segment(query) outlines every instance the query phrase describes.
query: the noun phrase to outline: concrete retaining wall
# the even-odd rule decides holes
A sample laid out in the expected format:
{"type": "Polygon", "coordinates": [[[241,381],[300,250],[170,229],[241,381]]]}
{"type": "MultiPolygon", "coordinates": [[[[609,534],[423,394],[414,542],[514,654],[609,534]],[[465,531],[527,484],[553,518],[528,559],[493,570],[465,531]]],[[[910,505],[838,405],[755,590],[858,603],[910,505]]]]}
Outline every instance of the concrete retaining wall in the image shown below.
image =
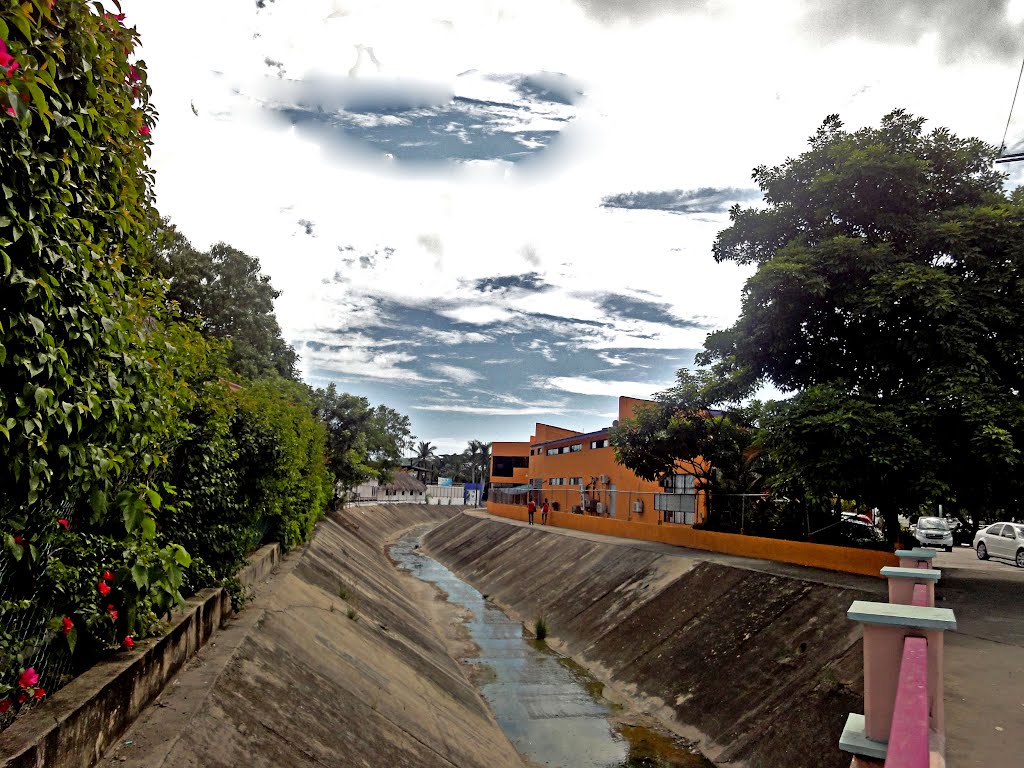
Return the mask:
{"type": "MultiPolygon", "coordinates": [[[[198,651],[231,615],[231,600],[224,588],[212,588],[200,592],[175,611],[168,633],[157,639],[140,642],[133,651],[101,661],[55,694],[50,701],[22,717],[0,734],[0,754],[3,768],[87,768],[95,764],[103,753],[134,720],[142,709],[154,699],[184,663],[198,651]]],[[[280,559],[280,545],[272,544],[261,548],[238,575],[243,586],[250,587],[264,580],[280,559]]]]}
{"type": "MultiPolygon", "coordinates": [[[[698,530],[686,525],[656,524],[552,511],[549,523],[554,526],[640,540],[655,541],[689,548],[768,560],[841,572],[878,577],[881,567],[898,565],[899,561],[893,553],[887,552],[735,534],[698,530]]],[[[525,522],[527,517],[526,507],[488,502],[488,513],[525,522]]]]}
{"type": "Polygon", "coordinates": [[[863,711],[863,682],[859,628],[845,617],[852,600],[877,598],[874,592],[836,587],[627,546],[603,543],[462,515],[433,530],[424,540],[424,549],[531,627],[536,616],[546,617],[550,643],[690,736],[703,736],[702,749],[715,761],[737,761],[752,766],[799,768],[847,767],[850,759],[838,750],[838,735],[849,712],[863,711]]]}

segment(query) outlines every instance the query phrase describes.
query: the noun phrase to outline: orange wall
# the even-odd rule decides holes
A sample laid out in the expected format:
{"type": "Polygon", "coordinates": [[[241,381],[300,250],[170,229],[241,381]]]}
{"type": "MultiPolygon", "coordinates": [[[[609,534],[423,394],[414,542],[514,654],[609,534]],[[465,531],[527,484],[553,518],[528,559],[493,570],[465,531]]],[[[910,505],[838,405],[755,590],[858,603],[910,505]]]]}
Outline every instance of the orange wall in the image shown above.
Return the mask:
{"type": "Polygon", "coordinates": [[[504,484],[510,483],[520,485],[528,483],[529,479],[529,468],[514,468],[512,477],[493,475],[493,462],[495,457],[528,457],[530,453],[530,442],[492,442],[491,447],[491,461],[489,482],[493,483],[504,484]]]}
{"type": "MultiPolygon", "coordinates": [[[[620,537],[660,542],[677,546],[877,577],[882,567],[898,565],[898,560],[893,553],[742,535],[698,530],[685,525],[655,524],[552,511],[549,523],[554,526],[620,537]]],[[[488,512],[511,519],[526,521],[526,507],[488,502],[488,512]]]]}

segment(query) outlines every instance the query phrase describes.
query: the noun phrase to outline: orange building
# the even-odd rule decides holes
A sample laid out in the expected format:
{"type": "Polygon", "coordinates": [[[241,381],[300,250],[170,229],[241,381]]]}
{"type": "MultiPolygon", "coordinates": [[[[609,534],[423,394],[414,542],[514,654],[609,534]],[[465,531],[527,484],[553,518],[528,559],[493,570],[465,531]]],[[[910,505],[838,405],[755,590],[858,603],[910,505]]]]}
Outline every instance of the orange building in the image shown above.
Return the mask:
{"type": "MultiPolygon", "coordinates": [[[[660,483],[643,480],[615,460],[607,428],[587,434],[538,422],[529,442],[496,442],[492,444],[489,504],[525,504],[532,498],[538,505],[547,498],[555,511],[572,512],[647,522],[669,522],[691,524],[702,520],[704,506],[701,492],[695,487],[693,473],[681,465],[678,473],[660,483]]],[[[619,397],[619,419],[631,418],[635,407],[649,401],[619,397]]]]}

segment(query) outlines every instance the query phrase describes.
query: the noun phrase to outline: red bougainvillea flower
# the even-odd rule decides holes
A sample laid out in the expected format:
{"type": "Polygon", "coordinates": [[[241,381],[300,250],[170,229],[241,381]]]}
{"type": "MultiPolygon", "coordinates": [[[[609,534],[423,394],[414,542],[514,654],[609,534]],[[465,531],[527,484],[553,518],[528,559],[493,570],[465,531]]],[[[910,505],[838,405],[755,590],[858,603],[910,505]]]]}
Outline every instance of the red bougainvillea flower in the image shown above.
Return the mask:
{"type": "Polygon", "coordinates": [[[69,617],[65,616],[62,620],[62,631],[65,636],[69,634],[74,625],[72,621],[69,617]]]}
{"type": "Polygon", "coordinates": [[[134,65],[129,65],[129,81],[133,83],[141,81],[141,76],[137,69],[134,65]]]}
{"type": "Polygon", "coordinates": [[[19,687],[24,688],[29,688],[33,687],[38,683],[39,677],[33,667],[29,667],[20,675],[18,682],[19,687]]]}
{"type": "Polygon", "coordinates": [[[104,581],[100,581],[97,586],[98,590],[102,596],[108,595],[111,589],[104,581]]]}
{"type": "Polygon", "coordinates": [[[27,701],[30,697],[26,691],[22,690],[23,691],[19,691],[16,697],[17,703],[22,704],[27,701]]]}
{"type": "Polygon", "coordinates": [[[106,581],[114,581],[115,578],[113,573],[109,569],[103,572],[102,578],[106,581]]]}
{"type": "Polygon", "coordinates": [[[9,710],[12,705],[11,699],[6,699],[0,700],[0,715],[5,714],[9,710]]]}
{"type": "Polygon", "coordinates": [[[0,37],[0,69],[4,69],[6,74],[11,74],[19,67],[19,63],[9,53],[4,40],[0,37]]]}
{"type": "MultiPolygon", "coordinates": [[[[24,543],[24,536],[20,535],[17,535],[12,538],[16,544],[21,545],[24,543]]],[[[8,107],[7,112],[13,116],[15,113],[12,107],[8,107]]]]}
{"type": "Polygon", "coordinates": [[[122,645],[125,649],[130,650],[134,647],[135,643],[130,635],[124,638],[122,645]]]}
{"type": "Polygon", "coordinates": [[[140,127],[139,131],[141,135],[147,137],[151,135],[151,131],[150,126],[144,125],[140,127]]]}
{"type": "Polygon", "coordinates": [[[45,689],[37,687],[34,691],[33,697],[38,700],[44,698],[46,694],[45,689]]]}
{"type": "Polygon", "coordinates": [[[57,520],[57,523],[61,526],[67,530],[68,528],[69,530],[69,521],[66,519],[61,518],[57,520]]]}
{"type": "Polygon", "coordinates": [[[118,617],[118,613],[113,604],[109,604],[107,607],[107,612],[115,622],[118,617]]]}

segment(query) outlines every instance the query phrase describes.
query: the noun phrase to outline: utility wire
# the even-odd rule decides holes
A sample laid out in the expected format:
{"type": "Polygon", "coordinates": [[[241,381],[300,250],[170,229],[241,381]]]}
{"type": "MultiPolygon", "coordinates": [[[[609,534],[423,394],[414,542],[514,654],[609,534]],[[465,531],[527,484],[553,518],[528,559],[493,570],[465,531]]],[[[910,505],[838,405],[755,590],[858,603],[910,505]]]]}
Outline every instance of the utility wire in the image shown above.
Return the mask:
{"type": "Polygon", "coordinates": [[[1000,150],[1000,155],[1002,155],[1006,148],[1006,138],[1011,120],[1017,96],[1019,91],[1021,79],[1024,74],[1024,59],[1022,59],[1022,64],[1017,83],[1009,114],[1008,115],[1006,126],[1004,129],[1004,135],[1002,139],[1000,150]]]}

